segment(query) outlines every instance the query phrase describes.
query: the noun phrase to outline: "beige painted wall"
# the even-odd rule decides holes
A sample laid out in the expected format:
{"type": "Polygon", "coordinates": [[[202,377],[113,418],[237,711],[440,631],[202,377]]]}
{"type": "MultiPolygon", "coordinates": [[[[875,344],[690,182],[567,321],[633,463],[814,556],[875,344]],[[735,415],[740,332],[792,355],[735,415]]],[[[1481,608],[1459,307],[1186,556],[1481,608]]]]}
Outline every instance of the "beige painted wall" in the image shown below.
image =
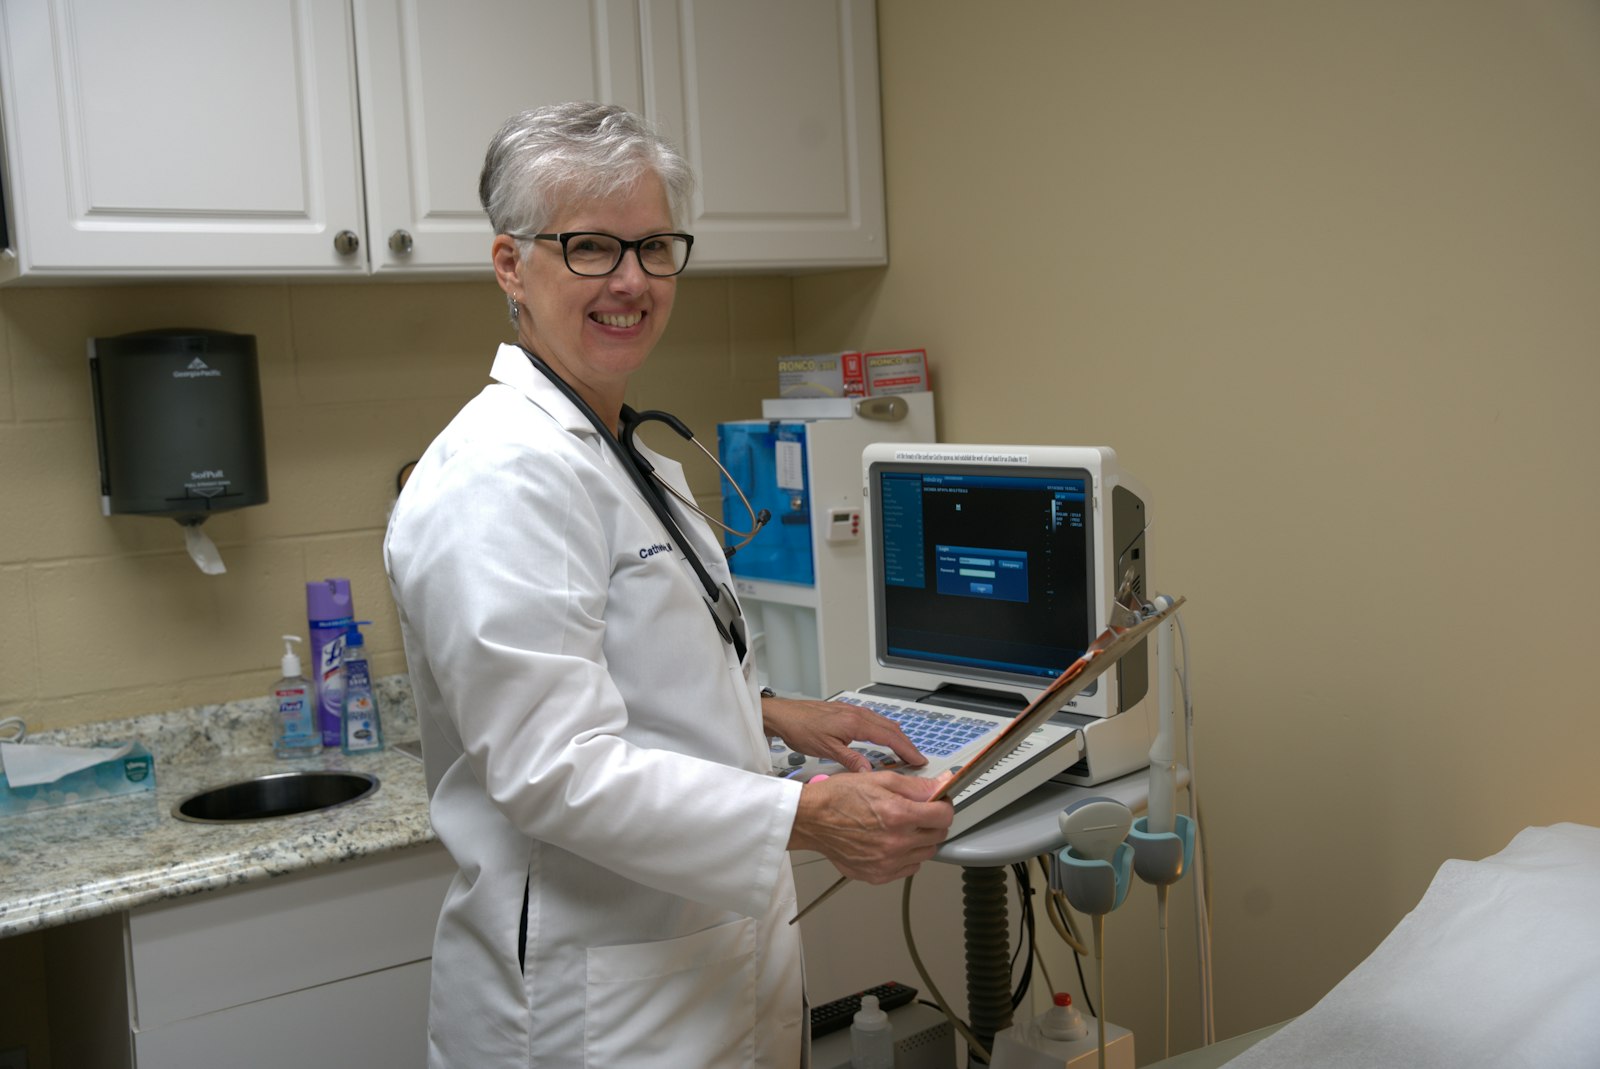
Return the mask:
{"type": "MultiPolygon", "coordinates": [[[[1203,791],[1213,851],[1218,1027],[1227,1036],[1304,1011],[1367,954],[1420,897],[1443,859],[1491,854],[1524,825],[1600,821],[1600,727],[1588,607],[1600,596],[1600,141],[1600,8],[1588,0],[1357,0],[1345,3],[878,0],[892,266],[888,270],[798,280],[794,308],[799,346],[926,344],[933,364],[943,439],[1110,444],[1151,489],[1155,586],[1187,595],[1203,791]]],[[[1110,1019],[1135,1027],[1143,1062],[1160,1048],[1157,961],[1148,896],[1111,917],[1110,1019]]],[[[1189,927],[1175,936],[1177,1049],[1195,1041],[1189,927]]]]}
{"type": "MultiPolygon", "coordinates": [[[[396,473],[486,380],[494,346],[511,337],[499,291],[488,276],[475,283],[12,287],[0,292],[0,653],[0,717],[21,715],[35,731],[263,694],[278,674],[279,634],[305,632],[304,582],[328,576],[349,576],[360,617],[373,619],[369,642],[379,674],[404,671],[398,631],[383,575],[380,548],[396,473]],[[85,341],[91,337],[170,326],[224,329],[256,335],[264,398],[271,501],[215,517],[204,525],[228,567],[223,576],[203,576],[186,555],[179,525],[164,519],[101,515],[85,341]]],[[[775,358],[793,351],[790,282],[782,278],[684,279],[668,335],[632,386],[633,403],[675,411],[712,444],[717,420],[759,416],[759,400],[776,390],[775,358]]],[[[715,480],[699,480],[696,491],[714,492],[715,480]]]]}

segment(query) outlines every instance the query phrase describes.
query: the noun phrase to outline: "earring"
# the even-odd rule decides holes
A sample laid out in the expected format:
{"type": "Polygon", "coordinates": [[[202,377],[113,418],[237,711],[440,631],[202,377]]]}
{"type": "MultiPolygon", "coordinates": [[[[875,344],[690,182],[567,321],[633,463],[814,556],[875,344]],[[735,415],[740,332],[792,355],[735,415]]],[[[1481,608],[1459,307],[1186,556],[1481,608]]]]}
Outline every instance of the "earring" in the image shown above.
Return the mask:
{"type": "Polygon", "coordinates": [[[517,300],[514,295],[507,294],[507,298],[509,310],[509,315],[512,321],[519,320],[520,310],[517,300]]]}

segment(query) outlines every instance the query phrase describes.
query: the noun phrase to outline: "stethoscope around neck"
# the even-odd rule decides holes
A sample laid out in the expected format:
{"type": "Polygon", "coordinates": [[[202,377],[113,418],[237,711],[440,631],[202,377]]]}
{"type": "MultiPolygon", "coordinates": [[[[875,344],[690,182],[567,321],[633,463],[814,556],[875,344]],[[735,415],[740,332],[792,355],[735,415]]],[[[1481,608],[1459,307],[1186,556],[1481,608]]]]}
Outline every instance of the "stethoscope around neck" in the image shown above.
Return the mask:
{"type": "Polygon", "coordinates": [[[749,643],[742,610],[727,584],[714,581],[672,514],[664,489],[699,516],[741,540],[723,549],[727,558],[754,538],[770,519],[769,510],[756,511],[721,462],[696,439],[692,431],[675,415],[655,410],[639,412],[622,405],[620,434],[615,434],[587,401],[527,346],[518,344],[534,366],[583,413],[618,457],[645,502],[681,550],[705,590],[705,600],[721,637],[733,647],[739,661],[744,659],[749,643]],[[739,497],[752,518],[749,532],[739,532],[703,510],[661,478],[633,440],[639,426],[649,421],[661,421],[707,456],[739,497]]]}

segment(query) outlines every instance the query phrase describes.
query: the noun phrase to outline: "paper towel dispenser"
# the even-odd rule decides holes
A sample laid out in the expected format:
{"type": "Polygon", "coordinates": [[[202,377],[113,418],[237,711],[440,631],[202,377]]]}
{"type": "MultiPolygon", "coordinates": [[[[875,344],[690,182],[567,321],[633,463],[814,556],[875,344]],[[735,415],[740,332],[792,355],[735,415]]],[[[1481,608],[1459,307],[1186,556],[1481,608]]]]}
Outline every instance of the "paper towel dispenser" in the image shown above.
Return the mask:
{"type": "Polygon", "coordinates": [[[190,527],[214,513],[267,502],[268,492],[261,398],[254,336],[201,329],[165,329],[90,339],[89,355],[100,466],[102,513],[168,517],[190,527]]]}

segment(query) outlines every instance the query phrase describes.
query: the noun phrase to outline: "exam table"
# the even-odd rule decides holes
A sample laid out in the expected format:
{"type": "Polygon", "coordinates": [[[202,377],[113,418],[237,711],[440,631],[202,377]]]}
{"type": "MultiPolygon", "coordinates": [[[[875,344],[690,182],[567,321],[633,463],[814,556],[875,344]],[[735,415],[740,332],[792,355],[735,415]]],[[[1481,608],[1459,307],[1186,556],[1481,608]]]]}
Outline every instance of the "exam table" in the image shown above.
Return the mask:
{"type": "Polygon", "coordinates": [[[1476,1066],[1539,1069],[1592,1069],[1600,1064],[1600,865],[1600,828],[1565,823],[1524,829],[1501,851],[1479,861],[1445,860],[1422,899],[1370,955],[1307,1012],[1291,1020],[1163,1061],[1146,1069],[1389,1069],[1469,1069],[1476,1066]]]}

